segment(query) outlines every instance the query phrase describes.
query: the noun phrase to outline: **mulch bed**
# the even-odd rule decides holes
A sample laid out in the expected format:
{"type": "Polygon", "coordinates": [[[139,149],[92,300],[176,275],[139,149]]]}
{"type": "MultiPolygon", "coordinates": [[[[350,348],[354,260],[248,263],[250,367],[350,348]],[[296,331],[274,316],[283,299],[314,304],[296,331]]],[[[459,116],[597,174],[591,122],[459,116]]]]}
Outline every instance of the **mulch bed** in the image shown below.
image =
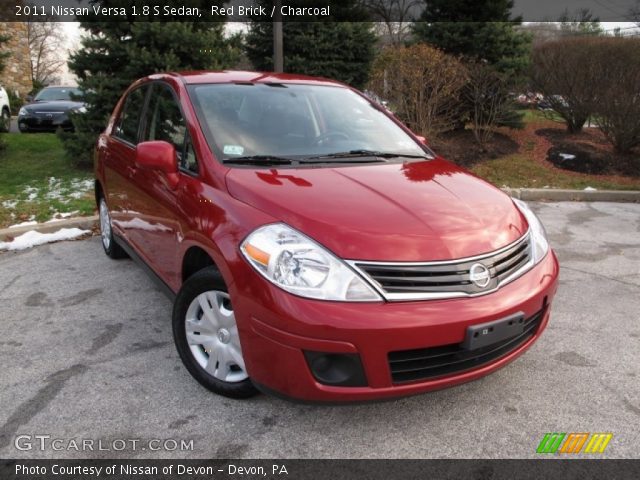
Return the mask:
{"type": "Polygon", "coordinates": [[[442,138],[434,141],[432,145],[435,151],[443,157],[457,164],[467,168],[483,160],[498,158],[504,156],[513,154],[518,152],[519,147],[518,143],[511,138],[508,133],[498,132],[493,136],[490,142],[486,145],[485,149],[481,149],[477,143],[471,130],[467,129],[449,132],[442,138]]]}
{"type": "Polygon", "coordinates": [[[450,132],[437,141],[433,141],[433,147],[438,154],[464,167],[470,167],[479,162],[516,153],[523,154],[546,167],[575,177],[586,177],[597,176],[600,180],[623,184],[635,182],[640,178],[640,148],[626,155],[616,153],[603,135],[597,128],[587,127],[582,132],[575,134],[568,133],[563,124],[552,120],[542,120],[530,122],[521,130],[512,130],[501,127],[484,150],[479,148],[470,130],[450,132]]]}
{"type": "Polygon", "coordinates": [[[544,128],[536,131],[536,135],[547,138],[553,146],[548,150],[547,155],[549,161],[559,168],[587,174],[606,174],[611,175],[640,176],[640,151],[625,155],[616,153],[600,131],[594,128],[585,128],[581,133],[571,134],[560,128],[544,128]]]}

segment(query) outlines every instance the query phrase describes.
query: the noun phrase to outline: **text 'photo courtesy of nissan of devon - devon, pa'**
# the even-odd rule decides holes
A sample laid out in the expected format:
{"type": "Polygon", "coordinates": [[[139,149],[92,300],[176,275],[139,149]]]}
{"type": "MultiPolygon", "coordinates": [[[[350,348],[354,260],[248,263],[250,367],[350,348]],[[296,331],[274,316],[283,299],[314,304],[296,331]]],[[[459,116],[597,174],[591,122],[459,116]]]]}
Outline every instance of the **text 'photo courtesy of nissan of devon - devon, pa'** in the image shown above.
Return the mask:
{"type": "Polygon", "coordinates": [[[20,0],[0,6],[0,312],[0,478],[30,480],[236,478],[382,479],[453,478],[539,479],[555,477],[636,479],[640,474],[640,6],[637,0],[608,2],[504,0],[457,1],[437,0],[20,0]]]}

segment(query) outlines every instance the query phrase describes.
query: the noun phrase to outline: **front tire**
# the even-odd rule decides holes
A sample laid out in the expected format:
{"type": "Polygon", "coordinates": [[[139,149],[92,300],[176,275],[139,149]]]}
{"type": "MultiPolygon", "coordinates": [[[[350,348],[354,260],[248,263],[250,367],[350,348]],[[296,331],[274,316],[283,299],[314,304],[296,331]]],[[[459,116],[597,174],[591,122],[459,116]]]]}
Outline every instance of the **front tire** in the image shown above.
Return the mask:
{"type": "Polygon", "coordinates": [[[116,242],[114,238],[110,214],[105,198],[101,195],[99,202],[99,211],[100,229],[102,245],[106,255],[113,259],[117,259],[126,258],[127,256],[126,252],[116,242]]]}
{"type": "Polygon", "coordinates": [[[258,393],[247,373],[241,349],[238,329],[230,297],[222,277],[214,267],[208,267],[197,272],[184,283],[175,300],[173,311],[173,334],[177,350],[187,370],[201,385],[217,394],[233,398],[248,398],[258,393]]]}

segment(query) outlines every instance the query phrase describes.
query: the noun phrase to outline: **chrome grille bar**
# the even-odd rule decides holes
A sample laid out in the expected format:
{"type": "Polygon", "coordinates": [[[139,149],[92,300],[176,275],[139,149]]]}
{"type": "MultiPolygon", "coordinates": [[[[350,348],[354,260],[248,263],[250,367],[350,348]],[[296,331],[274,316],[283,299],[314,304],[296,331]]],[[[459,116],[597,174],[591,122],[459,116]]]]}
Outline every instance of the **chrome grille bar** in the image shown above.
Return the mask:
{"type": "Polygon", "coordinates": [[[490,293],[516,278],[533,266],[531,237],[528,232],[513,243],[493,252],[472,257],[447,261],[419,262],[373,262],[352,260],[347,262],[369,281],[386,300],[393,301],[455,298],[483,295],[490,293]],[[483,270],[486,268],[488,280],[478,282],[471,268],[483,270]]]}

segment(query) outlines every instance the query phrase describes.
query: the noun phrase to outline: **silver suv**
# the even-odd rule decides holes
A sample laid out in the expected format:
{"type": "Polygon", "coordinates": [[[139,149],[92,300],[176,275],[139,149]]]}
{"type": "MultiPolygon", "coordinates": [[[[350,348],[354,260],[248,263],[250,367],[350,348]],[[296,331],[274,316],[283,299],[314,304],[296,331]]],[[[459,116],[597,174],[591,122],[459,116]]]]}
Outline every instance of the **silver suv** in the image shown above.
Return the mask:
{"type": "Polygon", "coordinates": [[[11,117],[10,110],[10,104],[7,92],[1,85],[0,88],[0,130],[5,132],[9,131],[11,117]]]}

